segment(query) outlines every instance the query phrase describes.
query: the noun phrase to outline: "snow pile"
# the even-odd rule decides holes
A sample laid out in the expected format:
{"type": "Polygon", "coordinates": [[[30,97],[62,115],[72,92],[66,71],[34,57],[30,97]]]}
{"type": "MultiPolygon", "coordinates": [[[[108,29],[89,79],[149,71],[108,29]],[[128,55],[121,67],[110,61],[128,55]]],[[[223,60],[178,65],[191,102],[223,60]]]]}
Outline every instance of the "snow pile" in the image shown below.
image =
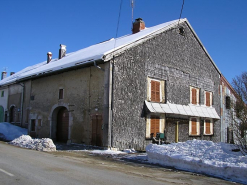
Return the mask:
{"type": "Polygon", "coordinates": [[[243,156],[240,152],[231,152],[234,146],[226,143],[214,143],[211,141],[197,140],[193,139],[186,142],[176,143],[171,144],[167,145],[161,145],[151,144],[146,147],[146,149],[148,156],[148,161],[152,163],[157,163],[164,166],[170,166],[179,169],[194,172],[205,174],[225,179],[243,183],[247,183],[247,156],[243,156]]]}
{"type": "Polygon", "coordinates": [[[26,135],[27,133],[27,129],[16,126],[6,122],[1,122],[0,125],[0,140],[5,140],[10,141],[16,138],[21,136],[22,135],[26,135]]]}
{"type": "Polygon", "coordinates": [[[33,139],[28,135],[23,135],[18,138],[17,138],[10,142],[8,143],[17,146],[18,146],[35,150],[42,151],[47,151],[45,152],[52,151],[56,151],[56,147],[51,139],[47,138],[37,139],[33,139]]]}
{"type": "Polygon", "coordinates": [[[118,151],[108,150],[110,149],[106,150],[96,150],[90,151],[90,153],[95,154],[108,154],[112,155],[119,154],[127,154],[124,152],[118,151]]]}
{"type": "Polygon", "coordinates": [[[135,149],[133,148],[131,149],[124,149],[123,152],[128,153],[136,153],[135,149]]]}

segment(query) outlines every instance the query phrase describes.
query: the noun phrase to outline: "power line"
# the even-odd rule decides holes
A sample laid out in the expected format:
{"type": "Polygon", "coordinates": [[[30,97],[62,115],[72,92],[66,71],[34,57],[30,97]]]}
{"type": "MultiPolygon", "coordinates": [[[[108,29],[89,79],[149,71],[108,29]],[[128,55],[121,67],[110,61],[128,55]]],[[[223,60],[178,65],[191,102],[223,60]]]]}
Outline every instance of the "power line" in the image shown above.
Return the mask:
{"type": "Polygon", "coordinates": [[[183,9],[184,3],[185,0],[183,0],[183,4],[182,5],[180,14],[178,24],[178,26],[181,18],[181,17],[183,9]]]}

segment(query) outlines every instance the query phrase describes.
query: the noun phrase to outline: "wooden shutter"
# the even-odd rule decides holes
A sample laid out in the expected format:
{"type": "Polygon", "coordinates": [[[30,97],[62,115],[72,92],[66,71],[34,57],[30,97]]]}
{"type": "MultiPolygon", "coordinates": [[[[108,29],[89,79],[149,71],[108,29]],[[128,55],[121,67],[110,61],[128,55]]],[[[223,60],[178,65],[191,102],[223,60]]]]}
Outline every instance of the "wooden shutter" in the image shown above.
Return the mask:
{"type": "Polygon", "coordinates": [[[197,104],[197,90],[194,88],[192,88],[192,104],[197,104]]]}
{"type": "Polygon", "coordinates": [[[206,92],[206,98],[205,96],[206,100],[206,106],[210,106],[210,92],[206,92]]]}
{"type": "Polygon", "coordinates": [[[151,116],[151,128],[150,126],[151,130],[150,133],[153,134],[154,137],[156,137],[156,134],[160,132],[159,129],[160,122],[160,118],[157,116],[151,116]]]}
{"type": "Polygon", "coordinates": [[[151,80],[151,101],[156,102],[160,102],[160,83],[159,81],[155,81],[151,80]]]}
{"type": "Polygon", "coordinates": [[[205,134],[211,134],[210,129],[210,120],[205,120],[205,134]]]}
{"type": "Polygon", "coordinates": [[[191,118],[191,135],[197,135],[197,121],[194,117],[192,120],[191,118]]]}

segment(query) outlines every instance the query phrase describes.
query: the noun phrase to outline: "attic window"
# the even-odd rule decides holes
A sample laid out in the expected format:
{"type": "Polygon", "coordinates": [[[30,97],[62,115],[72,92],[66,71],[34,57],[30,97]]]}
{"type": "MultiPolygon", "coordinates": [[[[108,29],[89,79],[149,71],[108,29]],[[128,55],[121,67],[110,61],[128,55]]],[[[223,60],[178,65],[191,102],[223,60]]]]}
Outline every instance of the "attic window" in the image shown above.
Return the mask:
{"type": "Polygon", "coordinates": [[[179,30],[179,34],[184,36],[185,34],[185,29],[182,27],[180,27],[179,30]]]}

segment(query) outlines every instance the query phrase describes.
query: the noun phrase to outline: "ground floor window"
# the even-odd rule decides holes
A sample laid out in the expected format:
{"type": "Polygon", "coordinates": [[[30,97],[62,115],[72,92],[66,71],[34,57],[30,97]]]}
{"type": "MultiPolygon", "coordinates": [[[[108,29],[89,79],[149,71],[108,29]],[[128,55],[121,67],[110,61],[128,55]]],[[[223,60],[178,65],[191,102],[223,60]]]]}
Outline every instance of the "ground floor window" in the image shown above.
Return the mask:
{"type": "Polygon", "coordinates": [[[31,121],[31,132],[35,132],[36,121],[37,120],[33,119],[31,121]]]}
{"type": "Polygon", "coordinates": [[[207,119],[205,120],[204,121],[204,135],[212,135],[213,133],[213,123],[212,119],[207,119]]]}
{"type": "Polygon", "coordinates": [[[197,117],[193,117],[195,118],[190,118],[189,125],[189,135],[194,136],[199,136],[200,134],[200,119],[197,117]]]}
{"type": "Polygon", "coordinates": [[[155,135],[158,133],[164,133],[165,125],[165,116],[164,114],[161,114],[157,115],[148,115],[146,119],[146,138],[148,139],[150,139],[157,136],[155,135]]]}

